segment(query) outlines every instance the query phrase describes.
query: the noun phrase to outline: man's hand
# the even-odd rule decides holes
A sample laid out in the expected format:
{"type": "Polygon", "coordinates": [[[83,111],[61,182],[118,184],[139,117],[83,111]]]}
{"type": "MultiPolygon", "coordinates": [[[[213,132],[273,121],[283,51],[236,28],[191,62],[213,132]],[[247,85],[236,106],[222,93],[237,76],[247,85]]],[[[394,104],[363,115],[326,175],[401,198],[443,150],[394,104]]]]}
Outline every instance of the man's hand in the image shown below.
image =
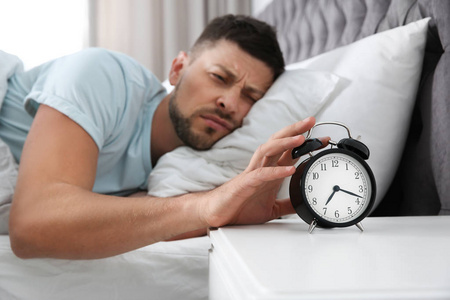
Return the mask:
{"type": "MultiPolygon", "coordinates": [[[[274,134],[267,142],[259,147],[253,156],[247,168],[243,173],[211,192],[211,197],[204,199],[206,203],[200,203],[199,211],[209,226],[218,227],[230,224],[255,224],[262,223],[290,213],[295,213],[289,199],[276,200],[276,196],[284,178],[293,175],[295,171],[294,165],[297,160],[292,159],[291,154],[292,149],[302,144],[305,139],[301,134],[311,129],[315,123],[315,119],[311,117],[286,127],[274,134]]],[[[325,145],[328,139],[323,139],[325,145]]]]}

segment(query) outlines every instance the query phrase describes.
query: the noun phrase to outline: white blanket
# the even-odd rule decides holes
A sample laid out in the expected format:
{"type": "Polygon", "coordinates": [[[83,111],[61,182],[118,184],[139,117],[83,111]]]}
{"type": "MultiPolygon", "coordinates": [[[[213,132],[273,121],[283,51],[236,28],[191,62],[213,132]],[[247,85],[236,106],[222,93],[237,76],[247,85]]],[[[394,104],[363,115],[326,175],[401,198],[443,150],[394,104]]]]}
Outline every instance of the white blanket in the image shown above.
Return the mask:
{"type": "MultiPolygon", "coordinates": [[[[0,234],[8,234],[8,228],[9,210],[17,178],[17,173],[18,167],[12,155],[8,146],[0,138],[0,234]]],[[[23,71],[23,63],[18,57],[7,53],[0,50],[0,109],[7,90],[7,81],[15,72],[23,71]]]]}
{"type": "Polygon", "coordinates": [[[144,299],[148,300],[153,299],[158,300],[169,299],[173,300],[186,299],[196,300],[207,299],[208,291],[208,251],[210,243],[207,237],[155,244],[133,251],[105,259],[87,260],[38,259],[24,260],[17,258],[11,251],[8,236],[0,236],[0,299],[45,300],[77,299],[81,300],[144,299]]]}
{"type": "Polygon", "coordinates": [[[5,52],[0,49],[0,108],[3,101],[7,88],[7,81],[14,73],[19,71],[23,71],[23,64],[21,60],[16,56],[5,52]]]}

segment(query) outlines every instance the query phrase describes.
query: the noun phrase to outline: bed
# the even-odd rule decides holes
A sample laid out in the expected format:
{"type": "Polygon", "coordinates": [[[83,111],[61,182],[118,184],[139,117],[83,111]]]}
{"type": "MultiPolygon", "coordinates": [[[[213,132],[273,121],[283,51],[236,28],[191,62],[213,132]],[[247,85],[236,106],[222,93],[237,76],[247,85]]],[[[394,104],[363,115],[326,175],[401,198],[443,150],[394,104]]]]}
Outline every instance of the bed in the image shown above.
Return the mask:
{"type": "MultiPolygon", "coordinates": [[[[370,164],[376,175],[379,188],[376,206],[371,216],[434,215],[450,213],[450,137],[448,129],[450,125],[450,58],[447,51],[450,41],[450,2],[446,0],[274,0],[257,16],[276,27],[288,70],[266,95],[267,100],[252,110],[243,127],[231,136],[222,140],[208,153],[197,153],[185,148],[178,149],[159,162],[149,181],[149,194],[165,196],[213,188],[232,177],[244,168],[254,148],[285,122],[313,115],[320,121],[341,121],[349,125],[355,136],[359,136],[371,149],[370,164]],[[177,160],[191,163],[183,165],[186,173],[179,172],[177,160]],[[192,168],[199,169],[197,164],[204,164],[200,172],[192,173],[192,168]],[[247,141],[236,146],[236,139],[247,141]],[[273,123],[267,122],[269,114],[273,123]]],[[[20,260],[12,254],[7,235],[0,235],[0,299],[208,299],[208,250],[210,246],[208,237],[159,243],[117,256],[99,260],[75,261],[48,259],[20,260]]],[[[326,135],[341,137],[342,132],[324,129],[326,135]]],[[[287,197],[286,184],[282,185],[278,196],[287,197]]]]}

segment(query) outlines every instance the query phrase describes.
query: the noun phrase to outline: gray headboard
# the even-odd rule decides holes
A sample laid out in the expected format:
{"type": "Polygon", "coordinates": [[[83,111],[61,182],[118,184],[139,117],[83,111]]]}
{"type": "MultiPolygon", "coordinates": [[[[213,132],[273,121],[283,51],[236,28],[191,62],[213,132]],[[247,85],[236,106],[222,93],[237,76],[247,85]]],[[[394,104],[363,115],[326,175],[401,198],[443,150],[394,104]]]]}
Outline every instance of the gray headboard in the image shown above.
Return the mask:
{"type": "Polygon", "coordinates": [[[425,215],[450,214],[450,32],[450,1],[444,0],[274,0],[258,17],[276,27],[281,47],[287,64],[303,60],[310,57],[353,42],[372,34],[399,26],[427,17],[431,17],[421,80],[406,145],[398,171],[387,194],[373,215],[425,215]]]}

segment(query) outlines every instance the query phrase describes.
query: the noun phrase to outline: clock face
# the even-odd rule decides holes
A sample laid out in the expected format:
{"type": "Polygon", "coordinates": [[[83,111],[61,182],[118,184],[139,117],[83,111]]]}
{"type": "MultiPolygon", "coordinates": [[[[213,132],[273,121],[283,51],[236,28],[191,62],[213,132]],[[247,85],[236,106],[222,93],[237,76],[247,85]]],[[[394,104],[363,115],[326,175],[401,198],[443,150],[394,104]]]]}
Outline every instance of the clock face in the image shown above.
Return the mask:
{"type": "Polygon", "coordinates": [[[373,203],[372,194],[372,181],[373,175],[368,172],[364,162],[352,153],[343,153],[331,150],[327,153],[325,151],[316,155],[318,158],[314,160],[304,175],[301,185],[305,199],[313,214],[317,218],[333,225],[347,225],[347,223],[357,222],[367,214],[373,203]]]}

